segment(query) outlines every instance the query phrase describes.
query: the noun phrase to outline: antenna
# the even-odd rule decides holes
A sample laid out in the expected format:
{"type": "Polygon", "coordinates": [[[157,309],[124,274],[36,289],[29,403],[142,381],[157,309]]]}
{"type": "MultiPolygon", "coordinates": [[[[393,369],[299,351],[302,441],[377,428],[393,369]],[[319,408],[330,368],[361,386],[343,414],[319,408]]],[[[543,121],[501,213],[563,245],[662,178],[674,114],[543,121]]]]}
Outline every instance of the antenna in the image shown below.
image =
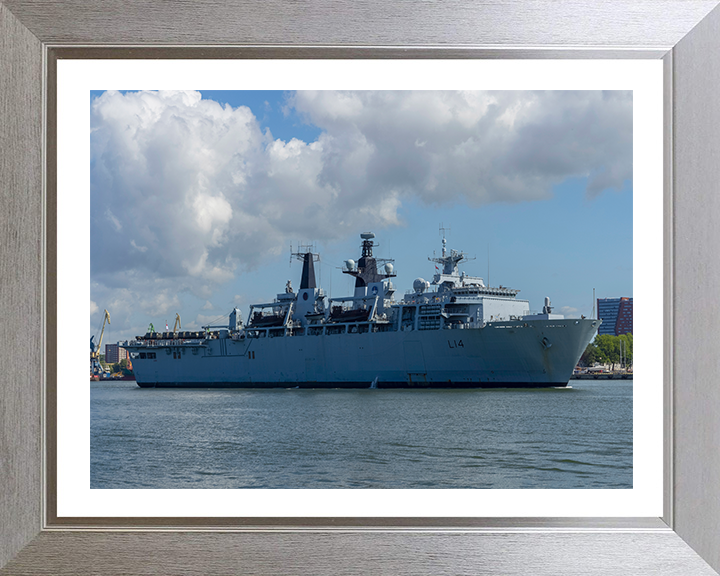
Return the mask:
{"type": "Polygon", "coordinates": [[[327,294],[328,298],[332,298],[332,284],[333,274],[333,270],[331,267],[328,280],[328,290],[327,294]]]}
{"type": "Polygon", "coordinates": [[[314,242],[302,243],[298,241],[297,249],[294,253],[291,243],[290,248],[290,265],[294,256],[298,261],[304,261],[304,257],[306,253],[312,253],[312,258],[314,262],[319,262],[320,258],[319,254],[316,251],[316,247],[314,242]]]}
{"type": "Polygon", "coordinates": [[[488,241],[487,250],[487,278],[488,276],[487,282],[487,286],[490,287],[491,286],[490,281],[490,244],[488,241]]]}
{"type": "Polygon", "coordinates": [[[447,241],[445,237],[445,231],[450,232],[450,228],[445,228],[441,222],[439,229],[440,233],[442,237],[442,257],[445,258],[446,256],[446,245],[447,241]]]}

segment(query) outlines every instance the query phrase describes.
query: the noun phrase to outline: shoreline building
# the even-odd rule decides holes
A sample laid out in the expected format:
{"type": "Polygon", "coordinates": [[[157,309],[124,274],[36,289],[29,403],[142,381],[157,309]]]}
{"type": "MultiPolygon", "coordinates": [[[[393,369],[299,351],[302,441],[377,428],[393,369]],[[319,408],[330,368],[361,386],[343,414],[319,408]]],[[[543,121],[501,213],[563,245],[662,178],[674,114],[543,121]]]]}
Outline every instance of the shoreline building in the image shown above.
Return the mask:
{"type": "Polygon", "coordinates": [[[619,336],[619,335],[633,332],[633,298],[629,297],[622,297],[618,298],[611,298],[597,299],[597,304],[598,318],[603,321],[598,330],[599,335],[607,334],[619,336]]]}
{"type": "Polygon", "coordinates": [[[128,353],[125,349],[120,347],[117,343],[113,344],[106,344],[105,355],[105,364],[114,364],[119,362],[124,359],[128,359],[128,353]]]}

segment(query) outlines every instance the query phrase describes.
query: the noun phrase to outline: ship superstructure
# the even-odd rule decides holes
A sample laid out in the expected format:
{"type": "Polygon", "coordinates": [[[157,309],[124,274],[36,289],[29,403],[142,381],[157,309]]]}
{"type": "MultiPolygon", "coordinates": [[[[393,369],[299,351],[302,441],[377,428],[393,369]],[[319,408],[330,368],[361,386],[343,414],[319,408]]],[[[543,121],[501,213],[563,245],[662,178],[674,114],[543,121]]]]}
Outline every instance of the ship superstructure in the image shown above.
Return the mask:
{"type": "Polygon", "coordinates": [[[438,265],[431,282],[417,277],[411,290],[396,301],[393,260],[374,258],[374,233],[361,233],[361,255],[357,262],[347,259],[341,272],[356,278],[352,296],[329,298],[316,283],[314,264],[319,257],[309,248],[293,253],[303,264],[299,290],[295,291],[290,283],[270,302],[251,305],[246,324],[238,308],[230,312],[228,326],[206,326],[202,332],[150,332],[120,345],[130,352],[138,385],[142,387],[297,387],[305,388],[382,387],[535,387],[566,386],[576,364],[601,322],[594,319],[568,319],[553,313],[548,297],[541,313],[531,313],[528,301],[517,298],[519,289],[486,286],[482,278],[469,276],[459,270],[459,264],[468,258],[463,252],[448,250],[443,236],[441,256],[428,259],[438,265]]]}

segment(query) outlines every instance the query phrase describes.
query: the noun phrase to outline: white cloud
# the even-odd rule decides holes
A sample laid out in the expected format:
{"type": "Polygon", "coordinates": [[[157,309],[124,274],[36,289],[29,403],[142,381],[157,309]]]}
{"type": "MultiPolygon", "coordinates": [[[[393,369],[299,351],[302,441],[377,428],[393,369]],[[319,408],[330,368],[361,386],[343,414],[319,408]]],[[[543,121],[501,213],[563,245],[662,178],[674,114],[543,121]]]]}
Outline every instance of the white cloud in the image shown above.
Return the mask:
{"type": "Polygon", "coordinates": [[[552,186],[570,177],[589,177],[587,192],[590,197],[610,188],[620,189],[632,176],[632,94],[627,92],[386,92],[298,92],[292,97],[291,104],[310,121],[325,131],[323,141],[323,181],[349,197],[360,196],[373,200],[392,189],[408,196],[416,196],[428,203],[454,202],[462,198],[473,204],[535,200],[549,196],[552,186]]]}
{"type": "Polygon", "coordinates": [[[229,319],[225,316],[211,316],[198,314],[194,320],[188,321],[186,325],[183,325],[184,329],[190,330],[192,331],[201,330],[203,326],[211,325],[215,326],[220,325],[227,325],[229,319]]]}
{"type": "Polygon", "coordinates": [[[93,300],[116,309],[162,315],[173,313],[185,293],[207,300],[218,286],[286,249],[291,239],[331,240],[364,230],[400,225],[399,210],[410,199],[426,204],[520,202],[548,198],[553,186],[570,177],[588,177],[588,197],[619,187],[632,176],[632,94],[612,92],[297,92],[289,98],[283,112],[295,112],[322,131],[314,142],[274,139],[247,107],[233,107],[202,99],[199,92],[170,91],[125,93],[109,91],[93,101],[91,115],[91,213],[93,300]]]}
{"type": "Polygon", "coordinates": [[[134,240],[131,240],[131,246],[140,252],[145,252],[149,249],[145,246],[138,246],[134,240]]]}
{"type": "Polygon", "coordinates": [[[559,313],[564,315],[567,317],[571,318],[575,317],[579,317],[580,314],[578,309],[570,306],[564,306],[559,309],[559,313]]]}
{"type": "Polygon", "coordinates": [[[118,219],[113,215],[109,208],[108,208],[105,213],[106,218],[108,219],[118,233],[122,230],[122,225],[118,219]]]}

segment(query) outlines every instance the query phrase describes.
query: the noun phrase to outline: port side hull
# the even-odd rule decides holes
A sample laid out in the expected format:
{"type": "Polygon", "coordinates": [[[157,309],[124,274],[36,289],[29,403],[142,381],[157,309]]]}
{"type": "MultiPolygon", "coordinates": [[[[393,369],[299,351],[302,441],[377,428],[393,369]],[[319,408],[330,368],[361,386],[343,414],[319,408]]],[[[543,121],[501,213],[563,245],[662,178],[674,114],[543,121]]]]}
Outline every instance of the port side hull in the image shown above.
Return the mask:
{"type": "MultiPolygon", "coordinates": [[[[141,388],[194,388],[198,389],[213,388],[244,388],[265,389],[269,388],[292,389],[365,389],[370,388],[374,385],[365,381],[358,382],[299,382],[293,386],[288,383],[266,382],[172,382],[138,383],[141,388]]],[[[375,387],[379,389],[396,389],[401,388],[424,389],[438,389],[479,388],[483,389],[502,388],[529,388],[568,387],[568,382],[547,383],[529,382],[488,382],[484,383],[464,382],[458,382],[416,383],[405,381],[403,382],[376,382],[375,387]]]]}
{"type": "MultiPolygon", "coordinates": [[[[441,388],[557,387],[566,385],[578,360],[595,333],[597,322],[588,320],[533,320],[490,323],[481,328],[399,331],[357,334],[343,334],[209,340],[202,346],[183,345],[158,347],[152,360],[137,357],[133,359],[136,380],[141,387],[356,388],[378,387],[441,388]]],[[[133,354],[150,350],[140,345],[127,345],[127,349],[133,354]]]]}

